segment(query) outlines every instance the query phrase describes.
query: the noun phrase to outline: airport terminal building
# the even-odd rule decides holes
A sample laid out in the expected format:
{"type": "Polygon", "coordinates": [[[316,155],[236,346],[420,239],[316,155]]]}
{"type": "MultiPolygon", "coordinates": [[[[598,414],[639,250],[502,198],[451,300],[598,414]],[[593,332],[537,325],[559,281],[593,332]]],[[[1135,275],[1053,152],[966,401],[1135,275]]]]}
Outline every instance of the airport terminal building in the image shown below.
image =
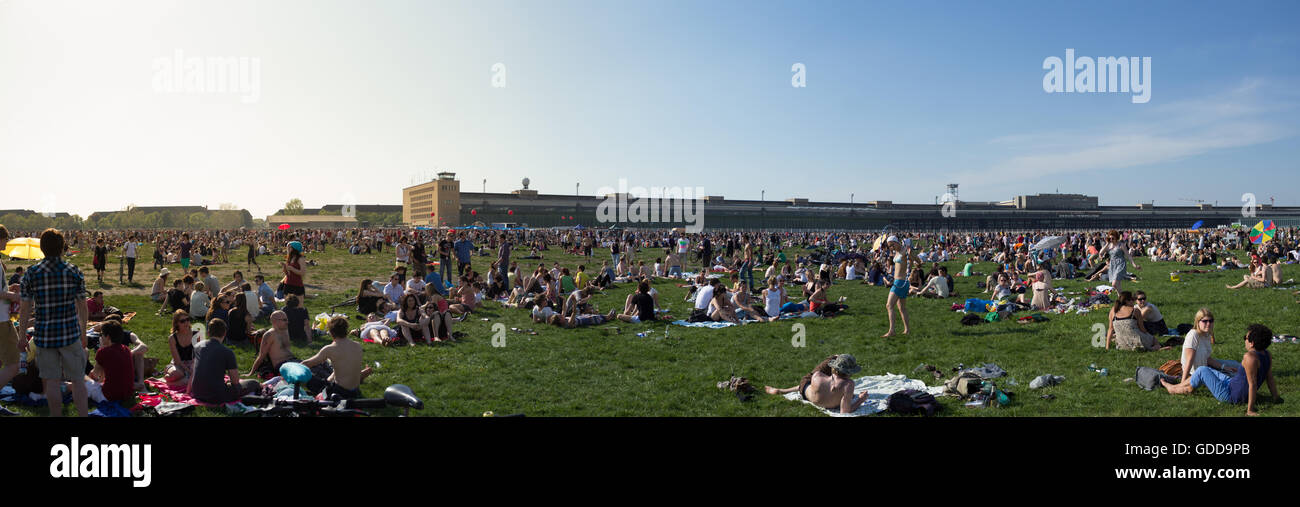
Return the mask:
{"type": "MultiPolygon", "coordinates": [[[[702,200],[702,222],[705,230],[779,229],[869,231],[887,228],[924,231],[1148,228],[1188,228],[1199,220],[1206,228],[1271,218],[1280,226],[1300,226],[1300,207],[1274,207],[1266,203],[1258,206],[1255,217],[1243,217],[1242,206],[1216,206],[1206,203],[1184,206],[1155,206],[1147,202],[1130,206],[1100,206],[1097,197],[1075,194],[1041,194],[1019,196],[1003,202],[971,202],[955,200],[945,204],[911,204],[877,201],[854,203],[812,201],[795,197],[779,200],[733,200],[720,196],[705,196],[702,200]]],[[[679,227],[687,225],[680,215],[660,216],[667,220],[648,225],[627,220],[601,220],[598,216],[601,203],[636,202],[637,198],[626,194],[592,195],[546,195],[525,187],[509,193],[462,192],[454,173],[444,172],[437,179],[403,189],[403,219],[407,225],[460,227],[475,224],[512,223],[531,227],[582,226],[587,227],[679,227]]],[[[665,199],[646,199],[641,202],[666,211],[673,203],[665,199]]]]}

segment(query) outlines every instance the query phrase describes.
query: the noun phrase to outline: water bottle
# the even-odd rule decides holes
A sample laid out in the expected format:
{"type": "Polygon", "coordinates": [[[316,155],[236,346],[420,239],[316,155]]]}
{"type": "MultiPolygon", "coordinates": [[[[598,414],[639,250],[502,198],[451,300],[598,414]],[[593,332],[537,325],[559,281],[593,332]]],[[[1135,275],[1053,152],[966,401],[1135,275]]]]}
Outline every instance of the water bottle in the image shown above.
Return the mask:
{"type": "Polygon", "coordinates": [[[27,351],[20,351],[19,370],[19,374],[27,374],[27,351]]]}
{"type": "Polygon", "coordinates": [[[1098,371],[1098,372],[1102,377],[1108,376],[1108,368],[1103,368],[1098,371]]]}

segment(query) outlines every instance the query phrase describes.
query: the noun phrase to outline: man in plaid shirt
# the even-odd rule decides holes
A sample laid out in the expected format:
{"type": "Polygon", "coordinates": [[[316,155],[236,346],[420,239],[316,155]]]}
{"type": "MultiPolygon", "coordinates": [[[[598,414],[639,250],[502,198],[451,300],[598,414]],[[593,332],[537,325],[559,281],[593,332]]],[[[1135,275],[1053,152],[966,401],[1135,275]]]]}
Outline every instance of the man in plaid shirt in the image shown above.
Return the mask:
{"type": "Polygon", "coordinates": [[[87,362],[85,346],[85,331],[88,315],[84,277],[77,267],[63,260],[64,239],[60,231],[50,228],[41,233],[40,246],[45,258],[25,272],[21,281],[20,323],[25,327],[30,325],[34,326],[34,343],[37,348],[37,363],[44,386],[51,417],[61,416],[63,410],[61,387],[63,381],[70,382],[75,406],[80,416],[88,415],[87,392],[84,379],[87,362]]]}

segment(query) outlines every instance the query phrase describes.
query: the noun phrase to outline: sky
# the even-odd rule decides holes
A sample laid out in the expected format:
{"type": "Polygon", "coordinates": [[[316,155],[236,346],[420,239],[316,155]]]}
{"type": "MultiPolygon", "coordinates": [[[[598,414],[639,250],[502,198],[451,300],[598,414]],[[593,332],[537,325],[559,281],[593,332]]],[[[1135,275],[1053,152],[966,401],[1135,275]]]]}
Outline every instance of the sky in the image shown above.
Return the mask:
{"type": "Polygon", "coordinates": [[[132,205],[235,205],[263,218],[297,197],[309,208],[329,204],[401,204],[401,189],[441,171],[457,172],[463,191],[510,192],[526,177],[542,193],[593,195],[625,178],[631,186],[697,187],[731,199],[933,202],[949,183],[959,183],[962,201],[1001,201],[1017,195],[1056,191],[1097,195],[1103,205],[1190,205],[1196,200],[1239,206],[1245,192],[1278,205],[1300,205],[1300,57],[1300,2],[1078,2],[420,1],[112,1],[0,0],[0,207],[87,214],[132,205]],[[1047,93],[1045,59],[1066,57],[1067,48],[1078,57],[1150,57],[1149,102],[1133,103],[1133,93],[1047,93]],[[220,80],[228,89],[209,90],[186,69],[242,59],[246,71],[220,80]],[[795,86],[794,64],[803,64],[802,87],[795,86]]]}

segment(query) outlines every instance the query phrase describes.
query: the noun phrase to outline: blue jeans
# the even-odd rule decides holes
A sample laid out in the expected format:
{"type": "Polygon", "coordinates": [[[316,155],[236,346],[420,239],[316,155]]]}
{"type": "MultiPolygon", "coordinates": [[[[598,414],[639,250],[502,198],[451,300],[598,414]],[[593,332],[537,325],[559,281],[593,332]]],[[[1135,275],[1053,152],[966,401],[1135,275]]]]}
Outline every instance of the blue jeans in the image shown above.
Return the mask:
{"type": "Polygon", "coordinates": [[[451,280],[450,276],[451,270],[451,257],[440,257],[439,275],[443,281],[451,280]]]}
{"type": "Polygon", "coordinates": [[[673,277],[671,276],[676,276],[680,277],[682,274],[682,270],[681,266],[671,266],[668,272],[668,276],[673,277]]]}
{"type": "Polygon", "coordinates": [[[503,280],[504,287],[507,292],[510,290],[510,284],[508,275],[508,271],[509,265],[508,261],[502,261],[499,266],[499,273],[503,280]]]}
{"type": "MultiPolygon", "coordinates": [[[[1190,384],[1194,389],[1204,385],[1211,393],[1215,398],[1221,402],[1227,402],[1229,395],[1229,380],[1232,376],[1207,366],[1203,366],[1196,369],[1194,373],[1189,377],[1190,384]]],[[[1226,368],[1228,367],[1241,368],[1241,364],[1235,361],[1227,360],[1220,360],[1221,365],[1226,368]]]]}
{"type": "Polygon", "coordinates": [[[752,290],[754,286],[753,279],[752,262],[747,261],[742,263],[739,272],[740,279],[746,281],[748,287],[752,290]]]}
{"type": "Polygon", "coordinates": [[[616,268],[620,259],[621,255],[622,254],[611,254],[612,261],[611,266],[616,268]]]}

